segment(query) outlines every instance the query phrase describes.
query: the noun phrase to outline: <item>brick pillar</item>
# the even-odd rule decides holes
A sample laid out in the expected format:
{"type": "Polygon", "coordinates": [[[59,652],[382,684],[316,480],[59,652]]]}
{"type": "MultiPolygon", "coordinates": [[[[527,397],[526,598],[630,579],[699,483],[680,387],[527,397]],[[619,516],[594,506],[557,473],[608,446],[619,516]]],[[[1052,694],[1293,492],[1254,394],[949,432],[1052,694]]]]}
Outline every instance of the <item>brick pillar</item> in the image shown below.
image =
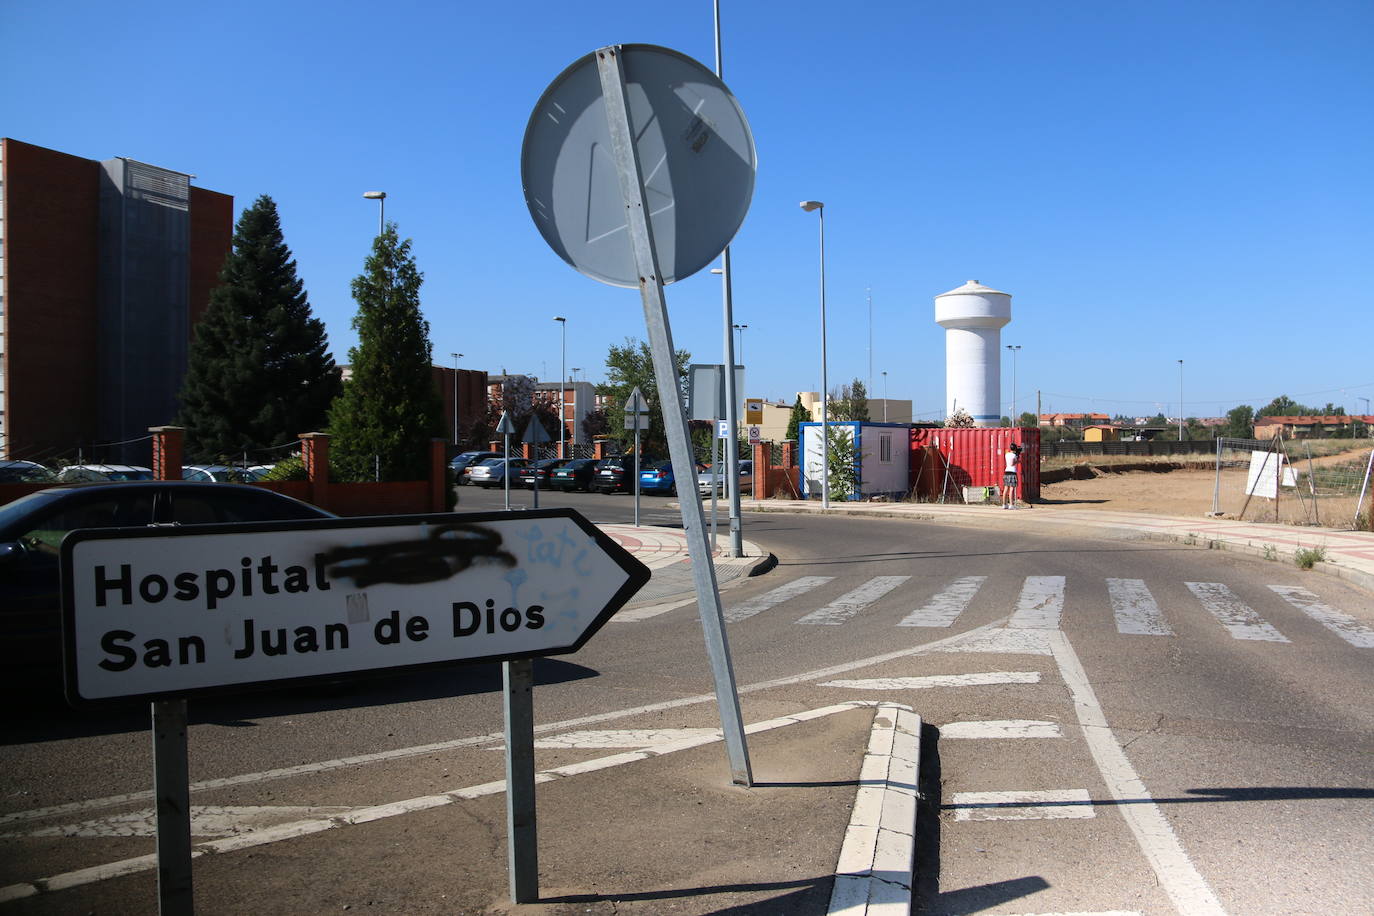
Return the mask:
{"type": "Polygon", "coordinates": [[[770,459],[771,451],[771,443],[762,441],[752,445],[752,458],[754,470],[753,489],[753,499],[766,499],[772,496],[772,480],[770,459]]]}
{"type": "Polygon", "coordinates": [[[797,466],[797,442],[794,440],[784,440],[782,450],[782,466],[785,468],[792,468],[797,466]]]}
{"type": "Polygon", "coordinates": [[[444,439],[435,438],[431,440],[430,485],[430,512],[447,512],[446,490],[447,486],[447,456],[448,442],[444,439]]]}
{"type": "Polygon", "coordinates": [[[329,435],[325,433],[310,432],[298,435],[302,443],[302,456],[310,485],[310,502],[323,509],[329,510],[329,435]]]}
{"type": "Polygon", "coordinates": [[[593,456],[596,460],[600,460],[606,457],[606,440],[602,439],[594,440],[593,447],[593,456]]]}
{"type": "Polygon", "coordinates": [[[158,480],[181,480],[183,473],[184,428],[175,426],[162,426],[148,428],[153,435],[152,452],[153,477],[158,480]]]}

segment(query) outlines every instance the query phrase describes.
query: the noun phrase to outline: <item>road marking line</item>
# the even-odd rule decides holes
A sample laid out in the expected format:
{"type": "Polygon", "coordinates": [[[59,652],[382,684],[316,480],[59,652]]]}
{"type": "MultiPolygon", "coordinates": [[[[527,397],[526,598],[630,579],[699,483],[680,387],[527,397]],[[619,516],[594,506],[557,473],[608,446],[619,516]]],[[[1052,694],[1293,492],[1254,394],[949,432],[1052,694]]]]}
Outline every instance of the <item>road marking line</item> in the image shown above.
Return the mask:
{"type": "Polygon", "coordinates": [[[1022,628],[1055,630],[1059,628],[1064,605],[1065,576],[1031,576],[1026,579],[1015,610],[1008,624],[1009,628],[1022,628]]]}
{"type": "Polygon", "coordinates": [[[908,580],[911,576],[878,576],[823,607],[797,620],[796,624],[811,625],[838,625],[842,624],[891,591],[908,580]]]}
{"type": "MultiPolygon", "coordinates": [[[[196,782],[189,786],[192,793],[317,774],[337,770],[480,746],[503,741],[503,732],[498,732],[420,745],[196,782]]],[[[740,695],[820,680],[851,671],[938,651],[960,640],[977,638],[1005,622],[1005,618],[959,634],[866,658],[739,687],[740,695]]],[[[626,718],[717,702],[717,695],[709,693],[534,725],[535,735],[548,734],[626,718]]],[[[149,789],[0,815],[0,826],[149,801],[154,795],[149,789]]]]}
{"type": "Polygon", "coordinates": [[[780,586],[726,610],[724,616],[727,623],[735,623],[746,619],[771,608],[785,601],[832,581],[834,577],[822,576],[805,576],[780,586]]]}
{"type": "Polygon", "coordinates": [[[955,793],[949,808],[955,811],[955,821],[1063,819],[1095,818],[1095,810],[1088,792],[1081,789],[1065,790],[970,792],[955,793]]]}
{"type": "Polygon", "coordinates": [[[1064,633],[1053,633],[1052,642],[1061,676],[1070,692],[1085,741],[1112,798],[1119,802],[1118,809],[1134,835],[1140,848],[1156,874],[1159,883],[1173,902],[1180,916],[1225,916],[1220,902],[1190,860],[1177,836],[1112,733],[1099,703],[1077,656],[1064,633]]]}
{"type": "Polygon", "coordinates": [[[1173,631],[1164,620],[1159,607],[1143,580],[1108,578],[1106,582],[1119,633],[1130,635],[1146,635],[1173,636],[1173,631]]]}
{"type": "MultiPolygon", "coordinates": [[[[432,809],[505,792],[504,779],[434,795],[417,797],[380,805],[352,808],[341,814],[306,818],[251,832],[195,844],[191,851],[192,858],[246,849],[335,829],[432,809]]],[[[112,878],[153,870],[158,867],[156,853],[0,887],[0,903],[94,883],[112,878]]],[[[722,740],[719,733],[711,737],[672,742],[630,753],[612,755],[540,772],[536,776],[536,782],[543,783],[660,756],[722,740]]],[[[911,711],[909,707],[874,701],[854,701],[756,723],[746,730],[757,733],[861,708],[911,711]]],[[[915,786],[914,762],[909,771],[910,786],[915,786]]]]}
{"type": "MultiPolygon", "coordinates": [[[[536,739],[533,745],[538,749],[570,749],[641,748],[709,736],[717,740],[721,735],[720,729],[698,728],[685,728],[675,729],[663,728],[658,729],[602,730],[586,730],[566,732],[552,737],[536,739]]],[[[504,744],[491,746],[488,750],[505,750],[504,744]]]]}
{"type": "Polygon", "coordinates": [[[1038,672],[990,672],[981,673],[847,680],[836,680],[822,683],[817,686],[872,690],[902,690],[950,687],[984,686],[1006,684],[1038,684],[1042,675],[1038,672]]]}
{"type": "MultiPolygon", "coordinates": [[[[294,821],[309,817],[334,816],[353,810],[353,806],[215,806],[193,805],[190,809],[190,826],[192,836],[217,837],[258,830],[285,821],[294,821]]],[[[78,823],[9,832],[0,835],[7,837],[53,837],[114,838],[155,836],[157,816],[154,808],[136,811],[78,823]]]]}
{"type": "Polygon", "coordinates": [[[1185,582],[1206,610],[1236,639],[1287,643],[1291,642],[1264,620],[1252,609],[1244,603],[1225,584],[1213,583],[1185,582]]]}
{"type": "Polygon", "coordinates": [[[984,720],[954,722],[938,727],[941,739],[1009,739],[1032,738],[1063,738],[1059,725],[1053,722],[1034,720],[984,720]]]}
{"type": "Polygon", "coordinates": [[[1358,621],[1350,615],[1332,608],[1321,601],[1315,594],[1304,588],[1295,586],[1270,585],[1269,588],[1280,595],[1291,604],[1330,630],[1351,645],[1360,648],[1374,648],[1374,629],[1358,621]]]}
{"type": "Polygon", "coordinates": [[[897,625],[905,627],[949,627],[965,611],[988,576],[967,576],[957,579],[941,592],[933,597],[922,607],[912,612],[897,625]]]}
{"type": "Polygon", "coordinates": [[[989,653],[1051,655],[1052,651],[1047,640],[1048,631],[1029,629],[998,629],[980,633],[972,634],[938,651],[949,653],[989,653]]]}

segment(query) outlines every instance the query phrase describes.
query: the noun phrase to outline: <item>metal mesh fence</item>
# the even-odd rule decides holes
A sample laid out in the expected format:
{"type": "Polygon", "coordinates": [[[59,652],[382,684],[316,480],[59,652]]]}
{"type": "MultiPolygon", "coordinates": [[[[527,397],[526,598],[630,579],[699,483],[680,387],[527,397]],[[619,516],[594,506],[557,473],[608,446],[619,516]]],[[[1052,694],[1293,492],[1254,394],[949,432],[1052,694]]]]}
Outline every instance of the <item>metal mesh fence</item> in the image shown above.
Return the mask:
{"type": "Polygon", "coordinates": [[[1358,455],[1314,456],[1307,443],[1280,440],[1217,439],[1213,515],[1230,518],[1346,529],[1370,528],[1370,510],[1363,508],[1374,461],[1374,449],[1358,455]]]}

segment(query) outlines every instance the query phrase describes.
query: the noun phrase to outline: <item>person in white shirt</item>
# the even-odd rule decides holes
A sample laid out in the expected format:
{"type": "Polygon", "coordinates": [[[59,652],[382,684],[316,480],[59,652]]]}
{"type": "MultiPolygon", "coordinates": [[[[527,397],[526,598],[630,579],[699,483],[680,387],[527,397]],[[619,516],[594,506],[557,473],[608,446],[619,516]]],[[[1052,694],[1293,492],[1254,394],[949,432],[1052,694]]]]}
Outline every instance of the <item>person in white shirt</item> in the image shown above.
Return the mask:
{"type": "Polygon", "coordinates": [[[1002,491],[1002,509],[1014,509],[1016,498],[1021,447],[1013,442],[1004,454],[1005,464],[1002,491]]]}

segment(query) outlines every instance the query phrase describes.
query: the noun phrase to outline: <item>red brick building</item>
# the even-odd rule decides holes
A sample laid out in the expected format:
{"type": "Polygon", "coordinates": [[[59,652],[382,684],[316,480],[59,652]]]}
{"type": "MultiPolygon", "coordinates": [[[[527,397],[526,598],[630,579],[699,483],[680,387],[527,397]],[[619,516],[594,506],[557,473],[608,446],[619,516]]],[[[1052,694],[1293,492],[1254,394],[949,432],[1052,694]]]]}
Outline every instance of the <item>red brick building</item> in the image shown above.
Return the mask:
{"type": "Polygon", "coordinates": [[[148,428],[171,422],[185,371],[192,329],[203,313],[233,239],[233,198],[189,184],[191,176],[123,158],[95,161],[0,137],[0,240],[0,295],[0,456],[43,460],[76,455],[78,449],[103,461],[147,460],[148,445],[126,449],[99,444],[146,437],[148,428]]]}

